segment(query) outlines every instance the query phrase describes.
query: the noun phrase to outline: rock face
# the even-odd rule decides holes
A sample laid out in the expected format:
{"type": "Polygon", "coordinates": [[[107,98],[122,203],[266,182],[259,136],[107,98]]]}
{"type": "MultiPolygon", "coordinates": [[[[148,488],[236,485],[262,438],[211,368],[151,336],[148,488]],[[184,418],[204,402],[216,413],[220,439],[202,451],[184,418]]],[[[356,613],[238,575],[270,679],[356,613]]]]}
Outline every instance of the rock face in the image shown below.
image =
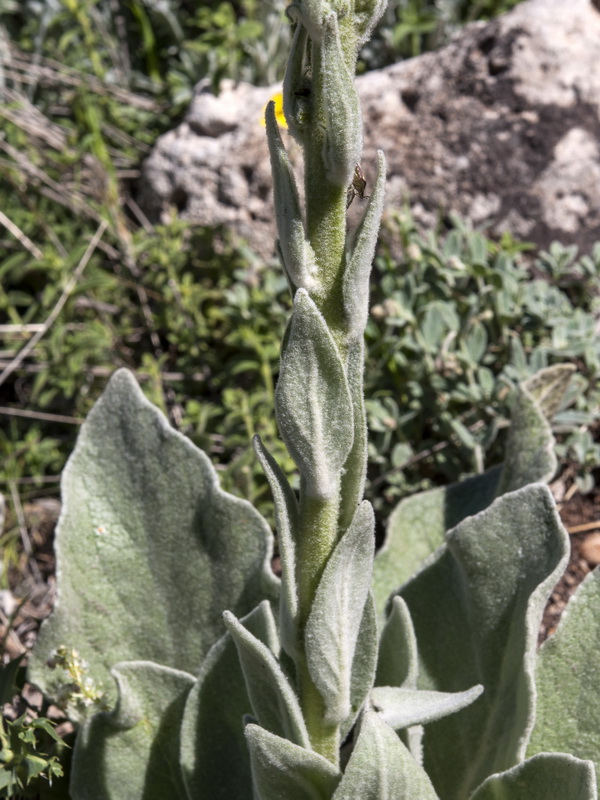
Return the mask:
{"type": "MultiPolygon", "coordinates": [[[[546,248],[552,240],[578,244],[584,252],[600,237],[600,13],[595,0],[527,0],[504,16],[488,23],[474,23],[463,30],[445,48],[357,78],[365,122],[365,145],[362,167],[367,180],[374,175],[375,151],[383,148],[388,160],[387,208],[396,207],[408,201],[419,224],[427,229],[456,212],[495,235],[507,232],[546,248]]],[[[261,88],[228,84],[216,99],[201,82],[184,123],[161,138],[144,166],[139,203],[151,219],[157,220],[175,206],[182,216],[202,224],[225,223],[238,231],[261,256],[272,257],[275,232],[272,207],[271,180],[265,132],[261,124],[262,108],[279,87],[261,88]]],[[[300,165],[300,147],[287,135],[291,159],[300,165]]],[[[360,211],[358,200],[354,202],[354,214],[360,211]]]]}

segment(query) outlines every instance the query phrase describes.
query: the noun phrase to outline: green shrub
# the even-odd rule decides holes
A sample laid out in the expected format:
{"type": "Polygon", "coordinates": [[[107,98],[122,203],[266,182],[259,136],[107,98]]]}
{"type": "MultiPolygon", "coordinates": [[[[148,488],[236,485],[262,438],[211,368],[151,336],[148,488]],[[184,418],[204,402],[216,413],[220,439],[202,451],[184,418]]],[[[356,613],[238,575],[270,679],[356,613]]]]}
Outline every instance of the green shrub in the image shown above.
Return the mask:
{"type": "MultiPolygon", "coordinates": [[[[561,456],[578,464],[582,489],[589,487],[590,471],[600,463],[592,432],[600,403],[598,387],[600,346],[593,333],[600,283],[600,248],[581,258],[557,245],[527,266],[514,242],[495,243],[459,223],[445,239],[420,237],[406,213],[390,218],[373,276],[371,313],[367,329],[367,408],[370,431],[370,476],[380,498],[380,512],[394,498],[481,471],[502,458],[504,434],[517,383],[550,364],[572,360],[580,372],[554,421],[561,456]],[[400,261],[388,252],[403,251],[400,261]]],[[[41,411],[83,418],[98,396],[105,377],[117,365],[137,368],[147,393],[220,467],[225,487],[253,500],[268,514],[268,490],[248,444],[254,430],[274,439],[274,424],[270,412],[278,355],[277,345],[289,307],[285,280],[275,265],[259,266],[244,249],[227,243],[227,237],[176,220],[149,233],[141,230],[132,237],[140,276],[136,284],[103,254],[94,256],[54,326],[36,348],[33,361],[17,373],[26,404],[41,411]],[[140,286],[146,293],[154,327],[150,331],[137,293],[140,286]],[[27,367],[44,367],[32,376],[27,367]]],[[[57,474],[72,444],[75,426],[13,417],[2,431],[6,478],[57,474]]],[[[54,267],[57,278],[33,298],[29,293],[44,274],[38,262],[23,260],[6,265],[0,299],[15,325],[47,317],[83,246],[65,264],[54,267]]],[[[14,351],[26,338],[6,334],[2,347],[14,351]]],[[[280,451],[286,472],[292,467],[280,451]]]]}
{"type": "Polygon", "coordinates": [[[413,57],[434,49],[446,43],[455,32],[466,23],[477,20],[486,20],[508,11],[518,4],[519,0],[391,0],[372,38],[362,49],[359,64],[359,71],[370,70],[383,67],[405,58],[413,57]]]}
{"type": "Polygon", "coordinates": [[[389,254],[376,258],[371,315],[367,329],[367,358],[366,381],[373,483],[388,483],[387,499],[478,472],[501,458],[505,430],[518,383],[549,365],[570,361],[578,365],[579,373],[554,420],[562,457],[571,457],[580,466],[581,488],[590,487],[588,467],[600,464],[590,431],[600,411],[600,342],[594,333],[600,301],[600,244],[588,255],[577,258],[577,249],[556,244],[535,258],[520,258],[521,246],[507,239],[496,244],[459,221],[445,239],[419,236],[408,214],[393,215],[388,227],[396,250],[399,238],[405,255],[400,263],[389,254]]]}

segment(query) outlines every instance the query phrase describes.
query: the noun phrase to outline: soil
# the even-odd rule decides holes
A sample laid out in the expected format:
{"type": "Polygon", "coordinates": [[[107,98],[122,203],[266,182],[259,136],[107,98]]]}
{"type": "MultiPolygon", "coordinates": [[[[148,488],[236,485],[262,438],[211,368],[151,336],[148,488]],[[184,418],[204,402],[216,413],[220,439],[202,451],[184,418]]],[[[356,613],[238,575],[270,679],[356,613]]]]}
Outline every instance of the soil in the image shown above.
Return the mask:
{"type": "Polygon", "coordinates": [[[571,548],[571,555],[566,571],[549,598],[544,614],[539,636],[540,643],[555,631],[561,615],[570,597],[588,573],[600,563],[600,488],[599,484],[588,494],[584,495],[577,491],[576,485],[568,476],[568,470],[566,476],[556,481],[550,487],[556,500],[561,519],[570,536],[571,548]]]}

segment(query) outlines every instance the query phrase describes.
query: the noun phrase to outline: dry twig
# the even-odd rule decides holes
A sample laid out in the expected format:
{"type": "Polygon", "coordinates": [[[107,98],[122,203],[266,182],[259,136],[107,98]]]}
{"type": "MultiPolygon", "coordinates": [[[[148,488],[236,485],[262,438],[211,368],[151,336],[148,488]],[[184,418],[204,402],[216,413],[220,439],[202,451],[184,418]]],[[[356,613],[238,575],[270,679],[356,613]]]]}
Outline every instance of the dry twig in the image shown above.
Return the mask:
{"type": "Polygon", "coordinates": [[[42,577],[37,563],[33,557],[33,551],[27,528],[25,516],[18,491],[15,483],[12,479],[9,483],[9,487],[14,510],[17,518],[21,539],[24,551],[27,556],[28,563],[34,578],[38,583],[42,581],[42,577]]]}
{"type": "Polygon", "coordinates": [[[16,370],[54,323],[90,259],[107,227],[107,222],[103,221],[92,238],[85,252],[57,302],[40,330],[32,336],[28,343],[21,349],[17,355],[3,371],[0,375],[0,387],[9,376],[16,370]]]}
{"type": "Polygon", "coordinates": [[[152,99],[136,94],[126,89],[103,82],[96,77],[67,67],[59,62],[49,58],[43,58],[41,65],[34,63],[28,55],[11,45],[8,53],[0,53],[0,62],[4,67],[5,78],[10,78],[21,82],[35,85],[41,82],[78,87],[84,86],[88,89],[102,95],[110,95],[122,102],[150,111],[157,112],[161,110],[161,106],[152,99]]]}
{"type": "Polygon", "coordinates": [[[43,255],[42,251],[21,231],[19,227],[15,224],[0,210],[0,223],[37,259],[41,259],[43,255]]]}
{"type": "Polygon", "coordinates": [[[4,406],[0,406],[0,415],[16,416],[44,421],[79,425],[84,421],[75,417],[63,415],[13,408],[4,406]]]}
{"type": "Polygon", "coordinates": [[[584,533],[596,530],[600,530],[600,520],[596,520],[568,527],[567,530],[569,534],[573,534],[584,533]]]}

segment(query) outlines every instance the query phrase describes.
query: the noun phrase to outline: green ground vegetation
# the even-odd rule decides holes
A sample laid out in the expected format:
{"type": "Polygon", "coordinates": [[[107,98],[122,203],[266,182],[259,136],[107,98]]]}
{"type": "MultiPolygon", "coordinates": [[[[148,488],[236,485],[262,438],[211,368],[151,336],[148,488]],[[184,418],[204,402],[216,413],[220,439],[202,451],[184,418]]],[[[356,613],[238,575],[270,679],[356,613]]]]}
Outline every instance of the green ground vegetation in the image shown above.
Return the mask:
{"type": "MultiPolygon", "coordinates": [[[[214,3],[83,0],[0,0],[0,291],[0,418],[1,490],[24,497],[58,491],[57,477],[74,443],[77,428],[117,366],[135,369],[148,396],[167,412],[172,423],[206,450],[220,469],[224,487],[246,497],[268,512],[269,493],[248,443],[253,432],[280,449],[271,413],[280,337],[289,308],[286,283],[277,264],[263,264],[228,232],[191,226],[176,217],[161,226],[150,225],[135,204],[135,187],[141,163],[159,134],[176,124],[198,79],[208,76],[216,87],[224,76],[267,84],[280,78],[287,49],[283,3],[214,3]]],[[[569,404],[556,419],[563,457],[573,459],[583,488],[590,488],[590,471],[600,460],[592,429],[598,406],[599,352],[594,330],[599,300],[600,249],[585,255],[559,245],[534,257],[512,240],[493,242],[456,220],[449,234],[420,237],[406,212],[390,213],[373,276],[373,312],[368,326],[367,391],[370,432],[370,479],[378,488],[380,515],[395,497],[480,471],[501,457],[503,432],[517,381],[548,363],[571,359],[580,367],[569,404]]],[[[395,0],[360,63],[364,71],[419,52],[443,42],[459,25],[505,11],[516,2],[488,0],[395,0]]],[[[17,527],[9,526],[2,544],[18,541],[17,527]]],[[[276,452],[278,462],[293,468],[284,452],[276,452]]]]}

